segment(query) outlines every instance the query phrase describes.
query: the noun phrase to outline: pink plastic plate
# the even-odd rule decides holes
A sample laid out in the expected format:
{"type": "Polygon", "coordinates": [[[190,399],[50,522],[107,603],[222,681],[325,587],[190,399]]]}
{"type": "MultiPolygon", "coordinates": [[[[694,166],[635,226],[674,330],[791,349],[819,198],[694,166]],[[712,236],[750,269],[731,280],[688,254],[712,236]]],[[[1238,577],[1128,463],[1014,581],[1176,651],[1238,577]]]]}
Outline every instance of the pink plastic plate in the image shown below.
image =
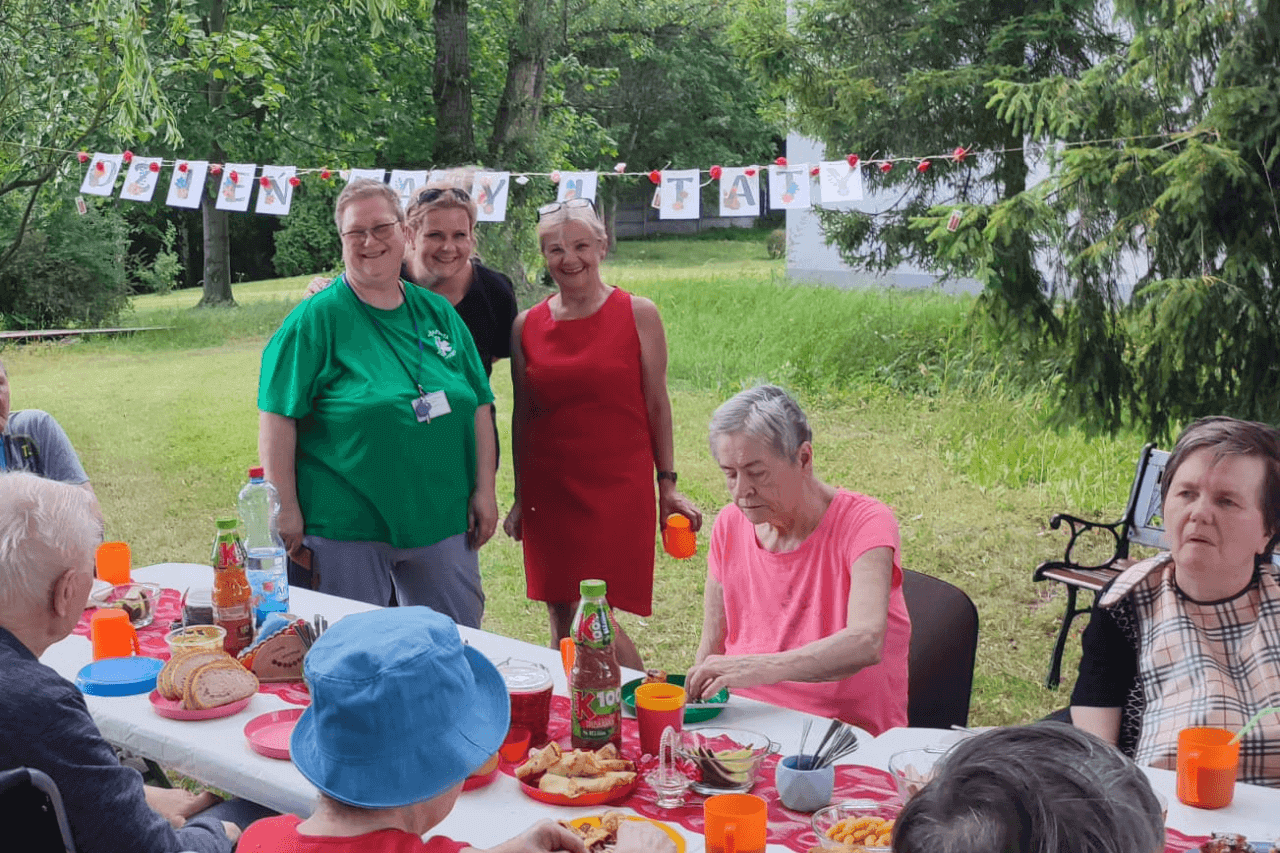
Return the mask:
{"type": "Polygon", "coordinates": [[[260,754],[270,758],[285,760],[290,758],[289,746],[291,733],[304,708],[293,708],[266,713],[252,719],[244,726],[244,733],[252,749],[260,754]]]}
{"type": "Polygon", "coordinates": [[[152,690],[149,696],[153,708],[158,715],[175,720],[194,721],[226,717],[235,714],[247,707],[252,697],[247,697],[241,700],[225,705],[203,710],[190,710],[183,707],[181,701],[163,698],[156,690],[152,690]]]}

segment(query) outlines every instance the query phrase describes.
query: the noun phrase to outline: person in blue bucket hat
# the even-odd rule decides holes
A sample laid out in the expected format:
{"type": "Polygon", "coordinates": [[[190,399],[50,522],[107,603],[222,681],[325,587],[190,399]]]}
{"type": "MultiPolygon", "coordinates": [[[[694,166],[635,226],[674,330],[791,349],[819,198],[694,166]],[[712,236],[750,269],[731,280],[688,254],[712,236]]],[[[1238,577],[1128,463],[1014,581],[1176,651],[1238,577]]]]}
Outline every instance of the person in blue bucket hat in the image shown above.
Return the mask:
{"type": "MultiPolygon", "coordinates": [[[[453,620],[427,607],[413,606],[351,614],[333,625],[312,646],[304,661],[304,675],[313,699],[296,724],[290,741],[291,760],[321,794],[314,813],[305,820],[291,814],[260,821],[246,829],[237,850],[279,853],[331,853],[339,848],[354,853],[454,853],[472,848],[440,836],[422,837],[449,814],[467,777],[491,760],[503,742],[510,723],[509,697],[500,673],[482,654],[462,642],[453,620]]],[[[490,850],[494,853],[587,852],[575,833],[546,819],[490,850]]],[[[619,839],[618,853],[675,849],[667,836],[648,823],[629,822],[619,839]]]]}

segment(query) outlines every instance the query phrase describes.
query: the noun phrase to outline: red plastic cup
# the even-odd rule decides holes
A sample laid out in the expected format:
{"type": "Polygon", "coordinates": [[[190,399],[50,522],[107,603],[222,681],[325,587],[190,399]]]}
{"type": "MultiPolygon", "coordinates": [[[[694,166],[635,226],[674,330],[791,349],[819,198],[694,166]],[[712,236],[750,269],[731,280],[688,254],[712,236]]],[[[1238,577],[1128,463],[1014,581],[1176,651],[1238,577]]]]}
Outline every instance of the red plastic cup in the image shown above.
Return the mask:
{"type": "Polygon", "coordinates": [[[665,526],[663,530],[663,540],[664,550],[673,557],[679,559],[685,559],[693,556],[696,552],[696,535],[691,528],[691,524],[688,518],[679,514],[673,514],[667,517],[665,526]]]}
{"type": "Polygon", "coordinates": [[[531,739],[531,732],[522,726],[512,726],[509,730],[502,746],[499,751],[502,758],[507,761],[513,763],[520,763],[527,757],[531,739]]]}
{"type": "Polygon", "coordinates": [[[94,661],[115,657],[126,657],[141,653],[137,634],[124,610],[111,608],[98,610],[91,615],[90,632],[94,661]]]}
{"type": "Polygon", "coordinates": [[[1223,808],[1232,802],[1238,766],[1239,743],[1229,743],[1235,733],[1228,730],[1214,727],[1194,727],[1181,730],[1178,736],[1176,781],[1178,798],[1185,804],[1202,809],[1223,808]]]}
{"type": "Polygon", "coordinates": [[[96,551],[96,572],[98,578],[114,585],[126,584],[131,582],[131,556],[128,544],[124,542],[103,542],[96,551]]]}
{"type": "Polygon", "coordinates": [[[658,755],[663,732],[668,726],[678,732],[682,730],[682,726],[686,696],[684,688],[678,685],[666,683],[640,684],[636,689],[635,701],[642,753],[650,755],[658,755]]]}

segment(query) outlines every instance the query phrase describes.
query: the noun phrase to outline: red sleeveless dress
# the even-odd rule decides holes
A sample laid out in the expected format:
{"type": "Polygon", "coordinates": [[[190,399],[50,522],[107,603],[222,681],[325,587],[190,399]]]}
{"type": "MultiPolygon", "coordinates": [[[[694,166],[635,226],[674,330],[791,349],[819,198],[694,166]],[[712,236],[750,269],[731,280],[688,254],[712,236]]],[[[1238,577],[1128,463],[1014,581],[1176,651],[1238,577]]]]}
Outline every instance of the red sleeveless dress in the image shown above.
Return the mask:
{"type": "Polygon", "coordinates": [[[522,509],[523,546],[528,598],[552,603],[578,600],[580,579],[604,578],[611,606],[647,617],[651,609],[657,519],[653,453],[642,381],[640,345],[629,293],[616,288],[592,316],[556,322],[546,300],[530,310],[523,327],[521,341],[526,363],[525,382],[529,414],[519,466],[522,509]]]}

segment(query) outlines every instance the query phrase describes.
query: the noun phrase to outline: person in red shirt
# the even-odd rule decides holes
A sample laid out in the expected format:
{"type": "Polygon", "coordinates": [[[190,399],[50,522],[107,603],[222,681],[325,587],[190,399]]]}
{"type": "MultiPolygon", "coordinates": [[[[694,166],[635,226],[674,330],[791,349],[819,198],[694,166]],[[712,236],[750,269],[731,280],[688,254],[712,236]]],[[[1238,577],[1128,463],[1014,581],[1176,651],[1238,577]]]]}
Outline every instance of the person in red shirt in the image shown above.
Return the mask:
{"type": "MultiPolygon", "coordinates": [[[[352,614],[342,619],[318,639],[305,657],[304,672],[313,699],[292,732],[290,750],[295,767],[321,792],[315,812],[304,820],[291,814],[259,821],[245,830],[237,849],[249,853],[453,853],[472,848],[441,836],[423,837],[449,814],[467,777],[490,761],[503,743],[510,721],[509,697],[501,675],[481,653],[463,643],[452,620],[424,606],[410,606],[352,614]]],[[[491,849],[491,853],[587,853],[580,838],[560,824],[543,819],[519,835],[491,849]]],[[[627,822],[619,833],[618,853],[675,853],[675,845],[659,828],[646,822],[627,822]]]]}

